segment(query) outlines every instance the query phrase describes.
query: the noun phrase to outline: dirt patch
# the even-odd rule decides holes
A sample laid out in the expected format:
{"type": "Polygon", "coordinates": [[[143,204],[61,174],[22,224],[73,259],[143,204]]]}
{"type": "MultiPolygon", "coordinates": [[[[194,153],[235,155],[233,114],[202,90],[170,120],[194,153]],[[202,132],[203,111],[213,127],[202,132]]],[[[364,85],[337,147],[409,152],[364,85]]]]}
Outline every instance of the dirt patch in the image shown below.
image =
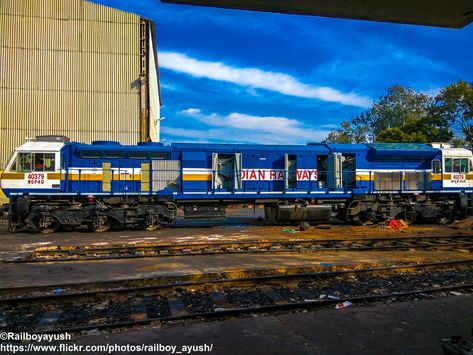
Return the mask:
{"type": "Polygon", "coordinates": [[[473,217],[469,217],[452,225],[451,227],[452,229],[469,230],[473,229],[473,217]]]}

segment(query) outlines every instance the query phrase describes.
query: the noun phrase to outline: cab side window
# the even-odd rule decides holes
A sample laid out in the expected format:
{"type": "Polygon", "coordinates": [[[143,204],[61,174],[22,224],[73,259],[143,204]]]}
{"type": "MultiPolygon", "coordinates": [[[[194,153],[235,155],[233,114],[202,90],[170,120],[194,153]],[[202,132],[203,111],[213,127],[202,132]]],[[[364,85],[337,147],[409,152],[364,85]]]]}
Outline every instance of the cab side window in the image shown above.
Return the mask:
{"type": "Polygon", "coordinates": [[[10,169],[10,171],[17,171],[17,157],[15,157],[15,159],[12,163],[10,169]]]}
{"type": "Polygon", "coordinates": [[[55,154],[53,153],[34,153],[34,171],[55,171],[55,154]]]}
{"type": "Polygon", "coordinates": [[[455,172],[459,173],[460,171],[460,159],[453,159],[453,172],[455,172]]]}
{"type": "Polygon", "coordinates": [[[452,169],[452,159],[448,158],[449,159],[445,159],[445,172],[449,173],[453,172],[452,169]]]}
{"type": "Polygon", "coordinates": [[[453,172],[460,173],[467,173],[468,171],[468,159],[466,158],[455,158],[457,159],[453,159],[453,172]]]}
{"type": "Polygon", "coordinates": [[[17,157],[16,163],[14,165],[16,171],[21,172],[27,172],[32,171],[32,160],[33,158],[31,153],[19,153],[17,157]]]}
{"type": "Polygon", "coordinates": [[[460,160],[460,172],[463,173],[468,173],[468,160],[467,158],[463,158],[461,159],[460,160]]]}
{"type": "Polygon", "coordinates": [[[433,173],[437,174],[440,173],[441,173],[441,164],[439,160],[433,160],[432,163],[432,169],[433,173]]]}

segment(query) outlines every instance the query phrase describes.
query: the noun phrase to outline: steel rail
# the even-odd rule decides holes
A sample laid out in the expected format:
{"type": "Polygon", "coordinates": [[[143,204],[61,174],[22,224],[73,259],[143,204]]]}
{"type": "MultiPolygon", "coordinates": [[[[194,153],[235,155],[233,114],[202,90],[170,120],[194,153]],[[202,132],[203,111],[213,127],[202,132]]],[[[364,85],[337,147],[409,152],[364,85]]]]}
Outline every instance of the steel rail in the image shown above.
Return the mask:
{"type": "Polygon", "coordinates": [[[127,246],[100,248],[87,248],[35,250],[30,257],[3,261],[7,263],[32,263],[82,261],[137,258],[207,255],[261,253],[299,253],[331,251],[371,251],[394,250],[423,249],[436,249],[469,248],[473,247],[473,236],[455,236],[441,237],[430,237],[373,238],[357,239],[339,239],[335,240],[325,239],[261,241],[243,241],[208,243],[174,244],[149,245],[139,246],[127,246]],[[151,252],[156,254],[106,255],[111,254],[129,253],[131,252],[151,252]],[[54,255],[71,255],[76,257],[54,257],[54,255]],[[394,245],[371,245],[369,244],[390,243],[394,245]],[[297,248],[297,246],[309,246],[309,248],[297,248]],[[102,254],[104,255],[84,256],[91,254],[102,254]],[[243,250],[233,248],[248,248],[243,250]],[[447,241],[442,244],[442,240],[447,241]],[[408,242],[412,244],[403,244],[408,242]]]}
{"type": "Polygon", "coordinates": [[[35,249],[34,252],[39,253],[52,253],[60,251],[67,252],[78,250],[84,250],[96,252],[103,250],[128,249],[139,249],[145,247],[154,247],[159,248],[164,247],[169,249],[175,247],[180,248],[184,246],[187,247],[204,247],[209,245],[221,247],[231,245],[239,246],[257,244],[257,243],[270,245],[276,243],[332,243],[373,242],[394,241],[398,240],[402,241],[411,240],[419,241],[426,240],[453,239],[462,238],[473,239],[473,235],[447,235],[445,236],[428,236],[424,237],[420,236],[413,237],[409,236],[395,237],[358,238],[330,239],[317,239],[313,238],[309,239],[287,239],[265,240],[242,240],[232,241],[202,242],[202,241],[186,243],[161,243],[150,245],[122,245],[111,247],[99,247],[95,246],[91,248],[86,247],[68,246],[44,247],[35,249]]]}
{"type": "MultiPolygon", "coordinates": [[[[89,297],[103,294],[124,293],[141,291],[167,289],[179,287],[188,287],[209,284],[235,284],[249,282],[253,282],[257,283],[270,281],[307,278],[324,278],[367,273],[373,273],[387,271],[392,271],[410,269],[424,269],[453,266],[464,264],[473,264],[473,259],[467,260],[457,260],[441,262],[410,264],[370,268],[343,270],[320,272],[314,272],[287,274],[276,274],[226,279],[210,279],[193,281],[177,282],[156,285],[140,286],[121,288],[115,288],[103,290],[74,292],[61,294],[51,294],[30,296],[12,297],[0,298],[0,304],[11,303],[17,303],[37,301],[46,301],[59,299],[89,297]]],[[[37,287],[31,287],[31,291],[37,291],[37,287]]],[[[48,286],[53,289],[58,285],[48,286]]],[[[150,281],[150,279],[143,279],[142,281],[150,281]]],[[[125,280],[128,281],[139,281],[141,280],[125,280]]]]}
{"type": "Polygon", "coordinates": [[[349,301],[353,303],[360,303],[385,299],[388,298],[401,298],[419,294],[430,294],[445,291],[450,291],[462,289],[469,289],[473,288],[473,283],[468,284],[447,286],[435,288],[418,289],[409,291],[379,295],[355,296],[336,299],[330,299],[314,300],[308,301],[269,305],[261,305],[250,307],[234,308],[215,311],[191,313],[177,316],[170,316],[150,318],[142,320],[100,324],[72,327],[66,327],[43,331],[33,331],[33,333],[56,333],[67,332],[71,333],[81,331],[117,328],[144,325],[156,322],[166,323],[165,322],[188,320],[199,318],[220,318],[251,313],[258,313],[290,310],[304,308],[317,308],[349,301]]]}

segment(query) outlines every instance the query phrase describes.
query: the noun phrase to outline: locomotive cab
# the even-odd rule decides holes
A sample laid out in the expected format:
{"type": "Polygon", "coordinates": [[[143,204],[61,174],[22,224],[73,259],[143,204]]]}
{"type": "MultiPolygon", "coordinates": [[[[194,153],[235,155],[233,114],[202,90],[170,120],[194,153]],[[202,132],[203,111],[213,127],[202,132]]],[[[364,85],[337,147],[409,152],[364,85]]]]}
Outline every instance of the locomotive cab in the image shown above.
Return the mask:
{"type": "Polygon", "coordinates": [[[442,150],[442,159],[432,161],[432,172],[435,174],[441,174],[442,178],[442,184],[443,188],[469,188],[473,187],[473,155],[471,151],[463,148],[453,148],[448,144],[440,144],[436,146],[432,145],[442,150]]]}
{"type": "Polygon", "coordinates": [[[60,186],[61,175],[60,170],[60,152],[68,138],[60,136],[39,136],[34,139],[28,141],[21,146],[15,149],[0,180],[1,187],[7,196],[19,193],[23,194],[31,192],[40,193],[49,193],[58,190],[60,186]]]}

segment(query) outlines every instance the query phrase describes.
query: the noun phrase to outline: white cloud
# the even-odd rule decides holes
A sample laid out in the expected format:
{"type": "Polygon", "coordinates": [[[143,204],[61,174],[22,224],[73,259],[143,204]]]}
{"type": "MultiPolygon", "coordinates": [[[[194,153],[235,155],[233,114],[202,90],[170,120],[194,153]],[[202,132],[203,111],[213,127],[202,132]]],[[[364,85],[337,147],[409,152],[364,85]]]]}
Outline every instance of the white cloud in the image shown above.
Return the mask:
{"type": "Polygon", "coordinates": [[[188,139],[194,139],[198,141],[214,142],[237,143],[278,144],[304,144],[308,142],[319,141],[328,135],[328,131],[324,129],[319,130],[304,126],[299,121],[284,117],[262,116],[257,116],[239,113],[231,113],[225,116],[214,114],[203,114],[200,109],[190,108],[179,113],[213,128],[203,130],[174,128],[162,126],[162,134],[188,139]]]}
{"type": "Polygon", "coordinates": [[[256,68],[243,68],[233,67],[221,62],[216,62],[204,61],[189,57],[185,54],[174,52],[160,52],[159,57],[160,67],[190,75],[196,77],[200,77],[232,83],[253,88],[262,89],[278,92],[285,95],[309,98],[366,108],[370,106],[371,102],[370,98],[353,93],[345,93],[330,87],[321,87],[304,84],[292,76],[282,73],[267,71],[256,68]]]}
{"type": "Polygon", "coordinates": [[[222,127],[226,127],[247,130],[260,130],[277,133],[287,129],[294,129],[299,128],[300,124],[297,120],[285,118],[286,117],[260,116],[256,116],[239,113],[232,113],[226,116],[220,116],[216,114],[204,115],[199,109],[189,108],[189,109],[181,111],[182,114],[192,117],[197,120],[208,125],[222,127]]]}
{"type": "Polygon", "coordinates": [[[190,108],[182,111],[180,112],[186,114],[190,115],[199,114],[200,114],[202,110],[194,108],[190,108]]]}

